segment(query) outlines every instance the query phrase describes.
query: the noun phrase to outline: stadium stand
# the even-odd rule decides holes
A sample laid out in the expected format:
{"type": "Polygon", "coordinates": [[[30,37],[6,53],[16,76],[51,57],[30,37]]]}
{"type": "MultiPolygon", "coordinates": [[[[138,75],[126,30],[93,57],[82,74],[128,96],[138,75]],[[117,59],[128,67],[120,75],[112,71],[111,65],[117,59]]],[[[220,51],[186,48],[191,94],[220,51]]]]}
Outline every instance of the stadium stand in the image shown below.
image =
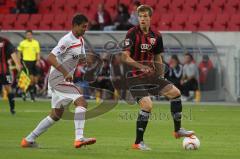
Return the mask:
{"type": "MultiPolygon", "coordinates": [[[[160,30],[178,30],[199,31],[203,30],[214,31],[240,31],[240,25],[239,19],[240,9],[240,0],[141,0],[141,3],[148,4],[154,8],[155,12],[153,20],[153,28],[160,30]]],[[[116,15],[116,7],[118,3],[123,3],[129,6],[129,11],[131,10],[132,4],[132,0],[84,0],[86,1],[78,0],[45,0],[37,1],[38,10],[38,14],[22,15],[14,14],[10,14],[10,10],[17,6],[15,0],[5,0],[5,2],[0,4],[0,29],[9,30],[9,29],[20,30],[27,28],[37,30],[69,30],[69,19],[74,13],[79,12],[86,14],[92,20],[97,9],[98,4],[103,2],[106,8],[110,13],[113,19],[116,15]]]]}

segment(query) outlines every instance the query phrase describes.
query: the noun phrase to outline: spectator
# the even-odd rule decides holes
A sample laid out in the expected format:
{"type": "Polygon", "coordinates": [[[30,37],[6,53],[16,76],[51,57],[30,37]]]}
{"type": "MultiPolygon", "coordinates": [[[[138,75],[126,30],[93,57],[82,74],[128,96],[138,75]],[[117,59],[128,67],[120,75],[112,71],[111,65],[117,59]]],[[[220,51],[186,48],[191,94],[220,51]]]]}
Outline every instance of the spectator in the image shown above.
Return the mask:
{"type": "Polygon", "coordinates": [[[98,6],[98,10],[95,14],[94,19],[94,21],[92,21],[92,25],[91,30],[103,30],[104,27],[108,25],[111,25],[111,17],[108,11],[104,8],[104,4],[102,3],[101,2],[98,6]]]}
{"type": "Polygon", "coordinates": [[[182,90],[183,100],[188,100],[192,99],[194,94],[192,92],[190,96],[190,91],[194,91],[198,90],[198,69],[196,64],[195,63],[192,55],[188,53],[186,53],[184,57],[184,61],[183,72],[182,81],[181,79],[182,90]]]}
{"type": "Polygon", "coordinates": [[[210,74],[213,73],[213,66],[212,62],[209,58],[208,55],[203,55],[202,60],[199,64],[198,66],[199,70],[199,81],[201,90],[208,90],[211,86],[209,85],[211,85],[213,81],[207,81],[208,77],[210,77],[210,74]]]}
{"type": "Polygon", "coordinates": [[[179,59],[178,59],[177,55],[172,55],[171,57],[169,67],[170,65],[169,74],[169,78],[168,80],[172,82],[175,86],[181,90],[181,80],[183,72],[183,67],[180,63],[179,59]]]}
{"type": "Polygon", "coordinates": [[[130,17],[128,21],[132,26],[137,26],[139,24],[137,10],[138,6],[139,6],[142,4],[138,1],[134,1],[133,4],[133,9],[131,13],[130,17]]]}
{"type": "Polygon", "coordinates": [[[128,30],[131,26],[131,25],[128,21],[128,20],[130,17],[129,12],[128,14],[128,9],[124,4],[120,3],[117,8],[117,15],[114,20],[114,25],[110,26],[109,26],[104,27],[105,32],[106,31],[119,30],[128,30]]]}
{"type": "Polygon", "coordinates": [[[90,94],[89,85],[88,81],[84,80],[84,74],[85,74],[87,70],[87,66],[84,64],[78,64],[78,65],[75,71],[74,76],[74,83],[78,86],[83,89],[83,94],[85,99],[89,99],[91,95],[90,94]]]}
{"type": "MultiPolygon", "coordinates": [[[[34,39],[32,34],[33,34],[31,30],[27,30],[26,33],[26,39],[20,42],[19,46],[17,48],[21,55],[23,63],[25,64],[29,71],[31,82],[31,83],[28,90],[29,90],[32,102],[33,101],[35,101],[36,88],[35,85],[36,84],[38,83],[38,71],[37,64],[39,63],[40,57],[40,46],[38,41],[34,39]]],[[[25,94],[23,94],[23,98],[25,101],[26,97],[25,94]]]]}
{"type": "Polygon", "coordinates": [[[10,12],[15,13],[29,13],[27,14],[37,13],[37,10],[36,5],[34,0],[17,0],[16,3],[16,8],[15,8],[10,12]]]}
{"type": "Polygon", "coordinates": [[[101,92],[101,95],[102,99],[107,99],[105,98],[110,99],[114,97],[112,96],[107,92],[103,90],[104,89],[111,91],[113,94],[114,90],[114,87],[113,89],[112,83],[110,79],[110,71],[109,60],[105,58],[103,58],[103,66],[100,71],[98,75],[96,83],[97,87],[98,88],[102,89],[101,92]]]}

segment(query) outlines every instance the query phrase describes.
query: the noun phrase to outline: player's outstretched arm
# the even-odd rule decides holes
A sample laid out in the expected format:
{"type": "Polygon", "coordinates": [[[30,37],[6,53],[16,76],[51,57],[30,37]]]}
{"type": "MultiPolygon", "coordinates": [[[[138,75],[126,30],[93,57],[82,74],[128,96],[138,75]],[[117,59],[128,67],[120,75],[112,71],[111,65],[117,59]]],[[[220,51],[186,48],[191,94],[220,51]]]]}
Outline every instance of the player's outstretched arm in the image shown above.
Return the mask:
{"type": "Polygon", "coordinates": [[[11,58],[12,58],[15,64],[18,71],[21,71],[22,67],[21,63],[16,52],[15,52],[11,54],[11,58]]]}
{"type": "Polygon", "coordinates": [[[63,66],[62,68],[62,65],[58,63],[58,62],[55,55],[52,53],[49,54],[47,59],[50,64],[63,74],[64,77],[67,82],[72,82],[73,78],[64,68],[63,66]]]}
{"type": "Polygon", "coordinates": [[[121,58],[122,62],[123,62],[130,66],[137,68],[146,73],[151,72],[152,70],[149,66],[143,65],[139,63],[133,59],[128,55],[131,54],[127,51],[124,51],[121,56],[121,58]]]}

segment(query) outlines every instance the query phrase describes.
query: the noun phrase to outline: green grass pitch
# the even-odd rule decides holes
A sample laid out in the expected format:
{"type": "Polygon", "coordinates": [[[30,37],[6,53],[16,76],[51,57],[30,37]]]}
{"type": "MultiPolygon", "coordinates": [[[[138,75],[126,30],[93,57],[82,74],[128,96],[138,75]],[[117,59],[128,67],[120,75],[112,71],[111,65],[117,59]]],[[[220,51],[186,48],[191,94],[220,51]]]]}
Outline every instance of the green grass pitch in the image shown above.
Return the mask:
{"type": "MultiPolygon", "coordinates": [[[[135,138],[135,120],[138,110],[137,105],[129,105],[121,103],[113,110],[101,116],[86,121],[85,130],[85,137],[97,137],[97,144],[77,149],[73,148],[74,132],[74,125],[73,121],[62,120],[49,129],[46,133],[39,137],[37,141],[41,147],[37,149],[28,149],[20,147],[20,141],[26,135],[37,125],[39,121],[47,115],[50,109],[50,102],[45,101],[32,103],[30,102],[23,102],[19,100],[15,102],[17,114],[14,116],[10,115],[7,101],[0,101],[0,159],[73,159],[77,158],[92,159],[179,159],[235,159],[240,158],[240,107],[236,106],[206,106],[185,104],[184,109],[183,127],[195,130],[201,142],[201,146],[199,150],[193,151],[187,151],[182,148],[182,139],[174,139],[172,135],[173,124],[169,112],[169,106],[166,104],[154,104],[152,116],[145,134],[145,141],[153,150],[146,152],[132,150],[131,145],[135,138]]],[[[90,107],[94,107],[94,103],[90,103],[90,107]]]]}

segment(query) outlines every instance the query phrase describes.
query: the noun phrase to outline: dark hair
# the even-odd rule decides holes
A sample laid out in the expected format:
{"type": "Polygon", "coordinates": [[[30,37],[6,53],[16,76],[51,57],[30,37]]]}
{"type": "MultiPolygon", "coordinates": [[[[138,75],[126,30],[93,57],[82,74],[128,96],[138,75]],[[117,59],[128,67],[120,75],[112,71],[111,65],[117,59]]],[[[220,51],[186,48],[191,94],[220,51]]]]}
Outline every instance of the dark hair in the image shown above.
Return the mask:
{"type": "Polygon", "coordinates": [[[134,0],[133,5],[137,6],[137,7],[141,5],[140,1],[135,1],[134,0]]]}
{"type": "Polygon", "coordinates": [[[74,15],[74,16],[72,20],[72,25],[79,25],[85,23],[89,22],[88,21],[88,19],[85,15],[81,14],[78,14],[74,15]]]}
{"type": "Polygon", "coordinates": [[[191,56],[193,55],[189,53],[185,53],[185,56],[188,56],[192,59],[190,60],[194,60],[193,56],[191,56]]]}
{"type": "Polygon", "coordinates": [[[31,30],[27,30],[26,29],[25,34],[29,33],[33,34],[33,31],[31,30]]]}
{"type": "Polygon", "coordinates": [[[148,12],[149,16],[151,17],[153,13],[153,10],[150,6],[146,5],[140,5],[137,9],[138,16],[140,12],[148,12]]]}
{"type": "Polygon", "coordinates": [[[180,64],[180,63],[179,59],[177,55],[172,55],[171,58],[177,61],[178,64],[180,64]]]}

